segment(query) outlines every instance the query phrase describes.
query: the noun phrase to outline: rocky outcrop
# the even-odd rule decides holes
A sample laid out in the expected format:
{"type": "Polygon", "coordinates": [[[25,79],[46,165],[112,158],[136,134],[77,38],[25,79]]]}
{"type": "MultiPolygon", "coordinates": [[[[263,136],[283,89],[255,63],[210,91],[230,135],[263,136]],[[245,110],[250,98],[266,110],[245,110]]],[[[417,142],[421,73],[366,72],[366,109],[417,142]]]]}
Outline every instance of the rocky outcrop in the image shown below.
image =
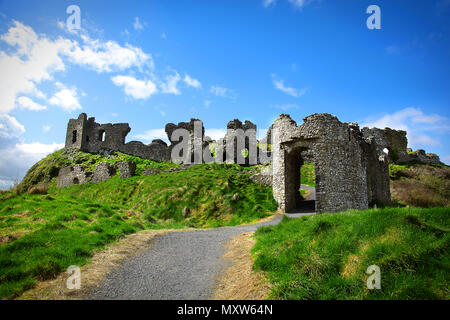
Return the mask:
{"type": "Polygon", "coordinates": [[[123,161],[118,163],[117,164],[117,168],[120,174],[120,177],[123,178],[129,178],[135,175],[136,167],[136,163],[132,161],[123,161]]]}
{"type": "Polygon", "coordinates": [[[77,184],[83,184],[89,182],[92,176],[92,172],[86,171],[84,167],[80,166],[68,166],[62,168],[59,170],[57,186],[60,188],[69,186],[77,184]]]}
{"type": "Polygon", "coordinates": [[[99,164],[98,164],[93,174],[91,182],[95,183],[102,182],[107,180],[109,179],[116,174],[116,170],[113,165],[107,162],[103,162],[99,164]]]}

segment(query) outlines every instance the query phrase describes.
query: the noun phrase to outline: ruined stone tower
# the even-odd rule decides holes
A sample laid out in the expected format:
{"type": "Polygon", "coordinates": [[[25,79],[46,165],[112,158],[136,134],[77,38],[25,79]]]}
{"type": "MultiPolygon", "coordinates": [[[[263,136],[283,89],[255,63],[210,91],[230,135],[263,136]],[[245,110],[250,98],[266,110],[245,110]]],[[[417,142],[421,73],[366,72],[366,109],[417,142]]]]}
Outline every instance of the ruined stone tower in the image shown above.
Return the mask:
{"type": "Polygon", "coordinates": [[[97,124],[94,117],[88,118],[85,113],[81,113],[77,119],[70,119],[68,124],[65,145],[66,149],[74,148],[85,152],[96,153],[103,151],[117,151],[147,159],[160,162],[165,161],[170,161],[170,154],[166,143],[161,140],[153,140],[151,144],[146,145],[141,142],[133,141],[125,143],[125,139],[130,130],[128,123],[106,124],[97,124]]]}

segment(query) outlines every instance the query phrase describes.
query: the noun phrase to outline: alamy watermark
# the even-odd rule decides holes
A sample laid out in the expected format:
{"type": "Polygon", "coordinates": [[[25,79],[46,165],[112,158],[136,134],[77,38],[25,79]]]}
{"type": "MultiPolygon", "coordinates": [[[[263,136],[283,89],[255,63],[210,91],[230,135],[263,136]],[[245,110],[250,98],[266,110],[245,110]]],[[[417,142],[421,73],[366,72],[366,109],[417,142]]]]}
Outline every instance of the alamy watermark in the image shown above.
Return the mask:
{"type": "Polygon", "coordinates": [[[71,15],[66,19],[66,24],[68,31],[72,32],[75,30],[80,30],[81,28],[81,11],[79,6],[75,5],[71,5],[67,7],[66,12],[66,13],[71,15]]]}
{"type": "Polygon", "coordinates": [[[366,12],[367,14],[371,14],[367,19],[366,24],[368,29],[371,30],[377,29],[377,30],[381,29],[381,10],[379,6],[375,5],[371,5],[367,8],[366,12]]]}
{"type": "MultiPolygon", "coordinates": [[[[219,140],[215,142],[206,142],[203,138],[203,126],[201,121],[194,121],[193,131],[182,128],[175,129],[172,133],[170,139],[174,145],[171,151],[171,161],[175,163],[191,164],[208,163],[214,162],[219,163],[232,163],[253,165],[272,162],[272,158],[271,147],[273,138],[269,139],[263,143],[259,143],[257,139],[256,129],[228,129],[225,138],[219,140]]],[[[276,134],[276,129],[270,137],[276,134]]]]}
{"type": "Polygon", "coordinates": [[[370,290],[377,289],[381,289],[381,271],[378,265],[372,265],[367,268],[366,273],[370,275],[367,279],[366,284],[367,288],[370,290]]]}
{"type": "Polygon", "coordinates": [[[67,278],[66,283],[66,285],[67,289],[72,290],[79,290],[81,287],[81,271],[79,267],[74,265],[70,265],[67,269],[66,273],[71,275],[67,278]]]}

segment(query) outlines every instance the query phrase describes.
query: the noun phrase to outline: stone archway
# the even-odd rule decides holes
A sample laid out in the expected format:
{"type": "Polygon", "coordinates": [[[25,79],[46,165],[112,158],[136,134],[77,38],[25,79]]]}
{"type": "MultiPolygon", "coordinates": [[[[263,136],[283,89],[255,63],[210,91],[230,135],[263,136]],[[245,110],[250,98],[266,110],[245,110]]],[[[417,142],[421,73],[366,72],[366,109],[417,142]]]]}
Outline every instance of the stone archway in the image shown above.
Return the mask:
{"type": "Polygon", "coordinates": [[[377,144],[373,139],[365,138],[356,123],[342,123],[336,117],[329,114],[314,114],[305,118],[303,124],[298,126],[288,115],[282,115],[274,121],[272,132],[273,176],[272,180],[273,194],[282,212],[289,212],[298,207],[301,200],[298,190],[300,183],[300,172],[302,153],[306,150],[310,150],[315,165],[316,181],[316,193],[315,209],[317,213],[343,211],[349,209],[366,209],[373,201],[389,202],[389,179],[386,155],[379,154],[378,149],[382,146],[377,144]]]}
{"type": "Polygon", "coordinates": [[[305,143],[295,143],[286,149],[286,197],[288,205],[286,209],[287,212],[294,212],[298,213],[315,211],[315,197],[311,200],[307,200],[302,197],[300,191],[302,182],[301,169],[305,162],[307,160],[311,161],[312,159],[305,159],[304,153],[310,150],[308,147],[305,147],[305,143]]]}

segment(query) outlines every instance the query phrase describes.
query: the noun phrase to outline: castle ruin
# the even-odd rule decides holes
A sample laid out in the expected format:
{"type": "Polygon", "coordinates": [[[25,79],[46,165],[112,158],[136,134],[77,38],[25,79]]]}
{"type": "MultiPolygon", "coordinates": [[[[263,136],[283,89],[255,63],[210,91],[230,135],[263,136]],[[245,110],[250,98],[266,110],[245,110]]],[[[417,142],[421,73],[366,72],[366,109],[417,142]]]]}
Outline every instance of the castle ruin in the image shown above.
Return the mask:
{"type": "MultiPolygon", "coordinates": [[[[197,145],[201,146],[200,150],[207,150],[199,161],[237,162],[243,148],[254,158],[243,161],[244,165],[271,162],[271,171],[253,176],[255,181],[272,186],[274,197],[282,212],[289,212],[301,206],[303,200],[299,191],[301,184],[301,173],[300,169],[304,162],[313,162],[315,166],[315,181],[316,189],[315,212],[336,212],[351,209],[366,209],[375,204],[390,204],[389,168],[387,164],[414,161],[429,163],[440,163],[439,157],[421,150],[414,151],[407,149],[406,132],[390,129],[366,128],[360,129],[357,123],[342,123],[334,116],[326,113],[314,114],[304,118],[304,124],[298,125],[289,115],[281,114],[270,128],[266,137],[260,143],[271,145],[270,152],[265,152],[256,146],[256,125],[248,121],[242,122],[236,119],[228,123],[226,136],[216,143],[217,150],[226,151],[213,158],[206,146],[214,141],[204,135],[205,130],[201,121],[197,119],[177,124],[168,123],[165,128],[171,146],[158,139],[147,145],[137,141],[125,143],[125,139],[130,130],[128,123],[109,124],[99,124],[82,112],[78,118],[69,120],[66,137],[65,150],[76,149],[90,153],[119,152],[159,162],[171,161],[171,151],[182,141],[174,138],[173,134],[176,129],[187,129],[188,149],[183,158],[184,163],[198,162],[197,145]],[[244,131],[243,141],[239,141],[238,133],[244,131]]],[[[62,187],[74,184],[103,181],[116,174],[116,168],[106,163],[99,165],[94,172],[87,172],[79,166],[62,168],[59,173],[58,186],[62,187]]],[[[119,164],[122,179],[134,175],[135,165],[128,162],[119,164]]]]}

